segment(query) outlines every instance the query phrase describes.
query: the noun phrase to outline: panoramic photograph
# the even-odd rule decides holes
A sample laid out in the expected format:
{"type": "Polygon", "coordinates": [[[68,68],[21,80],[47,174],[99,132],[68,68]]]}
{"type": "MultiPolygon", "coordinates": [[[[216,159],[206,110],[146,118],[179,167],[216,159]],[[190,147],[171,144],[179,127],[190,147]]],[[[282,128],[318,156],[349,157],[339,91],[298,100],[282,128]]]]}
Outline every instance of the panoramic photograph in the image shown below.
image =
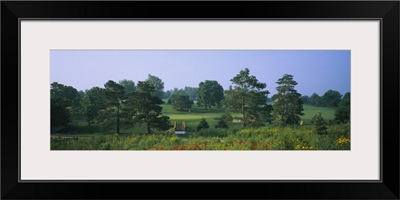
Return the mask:
{"type": "Polygon", "coordinates": [[[196,150],[302,150],[315,151],[322,150],[350,150],[350,72],[351,50],[346,50],[50,50],[50,142],[51,150],[196,150]]]}

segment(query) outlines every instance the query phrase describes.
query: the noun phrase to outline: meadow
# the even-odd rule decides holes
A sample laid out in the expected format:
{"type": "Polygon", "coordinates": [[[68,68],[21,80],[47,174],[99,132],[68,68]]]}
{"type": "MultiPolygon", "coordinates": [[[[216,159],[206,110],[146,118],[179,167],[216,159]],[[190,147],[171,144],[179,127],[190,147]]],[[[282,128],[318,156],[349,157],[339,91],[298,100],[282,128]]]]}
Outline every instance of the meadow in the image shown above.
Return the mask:
{"type": "MultiPolygon", "coordinates": [[[[83,121],[76,121],[66,130],[62,133],[56,133],[51,135],[51,150],[350,150],[350,124],[340,124],[328,123],[328,134],[324,135],[315,134],[311,121],[312,117],[319,113],[329,122],[333,121],[335,109],[308,105],[303,106],[305,115],[301,117],[304,122],[302,126],[298,125],[287,127],[274,126],[273,124],[258,128],[244,128],[238,123],[232,122],[228,123],[229,129],[213,128],[217,123],[218,118],[225,112],[225,108],[220,108],[214,107],[210,110],[206,110],[202,107],[195,106],[188,112],[178,112],[172,109],[172,105],[167,104],[163,104],[163,114],[169,116],[171,123],[177,122],[179,126],[184,120],[187,129],[186,134],[179,134],[160,132],[156,132],[152,134],[145,134],[145,126],[136,126],[130,129],[122,129],[120,134],[115,134],[113,130],[105,130],[96,124],[89,125],[83,121]],[[203,116],[207,121],[210,127],[196,132],[196,127],[203,116]]],[[[240,115],[237,113],[233,113],[234,117],[240,115]]]]}

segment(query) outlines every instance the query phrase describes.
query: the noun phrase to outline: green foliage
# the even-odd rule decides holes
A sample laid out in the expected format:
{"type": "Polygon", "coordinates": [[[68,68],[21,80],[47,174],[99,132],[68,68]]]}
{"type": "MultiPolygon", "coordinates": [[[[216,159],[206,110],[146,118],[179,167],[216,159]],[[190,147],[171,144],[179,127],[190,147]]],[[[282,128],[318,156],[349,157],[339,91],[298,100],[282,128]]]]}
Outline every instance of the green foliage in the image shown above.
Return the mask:
{"type": "Polygon", "coordinates": [[[172,101],[170,97],[167,102],[167,104],[172,104],[172,101]]]}
{"type": "Polygon", "coordinates": [[[199,103],[199,105],[204,105],[205,109],[211,110],[211,106],[221,106],[220,102],[224,97],[224,92],[223,88],[217,81],[211,80],[207,80],[199,83],[199,88],[197,94],[197,100],[199,103]]]}
{"type": "Polygon", "coordinates": [[[322,106],[322,103],[321,98],[318,94],[314,93],[313,93],[310,98],[311,105],[318,106],[322,106]]]}
{"type": "Polygon", "coordinates": [[[121,81],[120,79],[119,84],[124,87],[125,94],[127,94],[132,93],[136,91],[136,87],[134,81],[125,79],[122,80],[121,81]]]}
{"type": "Polygon", "coordinates": [[[349,125],[343,124],[329,126],[329,130],[327,135],[323,135],[313,134],[313,126],[293,128],[285,127],[271,127],[249,128],[235,131],[230,129],[216,129],[210,128],[206,129],[202,129],[196,134],[177,135],[173,134],[153,134],[149,135],[139,134],[111,135],[73,138],[57,138],[51,140],[51,149],[54,150],[350,150],[350,140],[349,133],[350,129],[349,125]]]}
{"type": "Polygon", "coordinates": [[[116,125],[116,133],[118,134],[120,133],[121,117],[121,111],[122,105],[125,99],[125,91],[123,86],[111,80],[110,80],[104,84],[104,108],[99,111],[97,116],[98,120],[103,126],[108,128],[113,126],[116,125]]]}
{"type": "Polygon", "coordinates": [[[152,92],[151,93],[152,96],[157,97],[161,99],[164,97],[164,83],[159,77],[149,74],[147,79],[145,81],[147,82],[154,88],[152,92]]]}
{"type": "Polygon", "coordinates": [[[289,125],[298,124],[301,118],[299,117],[304,115],[303,110],[303,103],[300,95],[294,87],[299,83],[293,80],[293,75],[284,74],[282,78],[278,79],[277,83],[278,85],[276,88],[278,93],[272,96],[272,99],[274,102],[273,108],[275,119],[279,121],[283,126],[289,125]]]}
{"type": "Polygon", "coordinates": [[[185,86],[184,89],[184,90],[189,96],[192,101],[197,100],[197,93],[199,89],[199,88],[185,86]]]}
{"type": "Polygon", "coordinates": [[[56,126],[65,126],[72,121],[72,116],[79,112],[81,96],[77,90],[71,86],[64,85],[57,82],[52,82],[50,92],[51,102],[51,124],[52,128],[56,126]]]}
{"type": "Polygon", "coordinates": [[[209,126],[205,118],[203,117],[200,121],[197,127],[197,131],[200,131],[201,129],[205,129],[209,128],[209,126]]]}
{"type": "Polygon", "coordinates": [[[303,104],[311,105],[311,97],[307,96],[308,95],[305,95],[301,96],[301,97],[303,104]]]}
{"type": "Polygon", "coordinates": [[[51,97],[51,126],[53,130],[56,126],[64,126],[71,122],[71,116],[70,111],[68,108],[69,103],[67,99],[63,98],[51,97]]]}
{"type": "Polygon", "coordinates": [[[317,134],[323,135],[329,133],[327,132],[328,126],[327,128],[327,123],[323,117],[322,116],[320,112],[319,114],[314,116],[312,120],[312,123],[314,127],[314,132],[317,134]]]}
{"type": "Polygon", "coordinates": [[[153,86],[146,81],[139,81],[137,87],[137,92],[135,92],[133,96],[127,99],[126,104],[124,108],[124,114],[125,118],[131,120],[131,123],[136,123],[141,124],[145,123],[147,127],[147,133],[151,133],[151,128],[157,128],[162,130],[166,130],[170,127],[169,116],[162,116],[162,108],[160,105],[164,103],[161,99],[157,97],[152,95],[155,90],[153,86]]]}
{"type": "Polygon", "coordinates": [[[225,99],[223,102],[226,107],[228,111],[240,112],[242,116],[241,118],[242,126],[246,127],[248,125],[256,127],[262,126],[272,121],[272,115],[270,114],[272,110],[271,106],[267,104],[267,96],[270,92],[268,90],[264,90],[267,84],[259,82],[255,76],[251,75],[249,70],[250,69],[246,68],[240,71],[236,76],[231,79],[231,83],[235,86],[229,90],[225,91],[225,99]]]}
{"type": "Polygon", "coordinates": [[[232,113],[226,112],[221,116],[222,117],[220,118],[226,122],[232,122],[233,120],[233,118],[231,114],[232,113]]]}
{"type": "Polygon", "coordinates": [[[226,122],[224,118],[220,118],[215,126],[215,128],[228,128],[227,122],[226,122]]]}
{"type": "Polygon", "coordinates": [[[322,106],[329,107],[337,107],[339,103],[341,100],[342,95],[337,91],[333,90],[329,90],[324,93],[325,94],[321,97],[322,105],[322,106]]]}
{"type": "Polygon", "coordinates": [[[63,98],[67,101],[68,105],[68,106],[72,106],[74,107],[79,106],[80,100],[81,100],[81,96],[77,90],[71,86],[67,86],[59,83],[57,82],[53,82],[51,85],[51,97],[56,98],[63,98]]]}
{"type": "Polygon", "coordinates": [[[335,120],[336,120],[341,123],[346,123],[350,122],[350,94],[349,92],[345,94],[343,98],[339,104],[338,108],[335,111],[335,120]]]}
{"type": "Polygon", "coordinates": [[[86,119],[89,125],[97,118],[100,110],[105,108],[106,104],[105,100],[104,102],[105,96],[105,90],[101,88],[97,87],[94,87],[89,90],[87,90],[82,100],[82,112],[86,119]]]}
{"type": "Polygon", "coordinates": [[[192,109],[193,102],[186,93],[182,91],[183,92],[177,92],[172,94],[170,98],[173,108],[178,111],[182,111],[189,110],[191,107],[192,109]]]}

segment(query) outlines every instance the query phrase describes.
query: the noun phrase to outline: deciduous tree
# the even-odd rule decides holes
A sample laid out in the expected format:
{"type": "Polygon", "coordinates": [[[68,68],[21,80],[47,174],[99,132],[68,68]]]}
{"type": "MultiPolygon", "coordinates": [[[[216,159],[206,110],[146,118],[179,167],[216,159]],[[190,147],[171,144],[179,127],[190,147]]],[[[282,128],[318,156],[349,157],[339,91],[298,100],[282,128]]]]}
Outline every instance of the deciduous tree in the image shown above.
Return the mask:
{"type": "Polygon", "coordinates": [[[189,110],[191,107],[192,109],[193,102],[190,98],[186,93],[182,91],[183,92],[176,92],[172,94],[170,98],[173,108],[178,111],[182,111],[189,110]]]}
{"type": "Polygon", "coordinates": [[[154,88],[152,93],[151,93],[152,95],[161,99],[164,97],[164,83],[159,77],[149,74],[147,79],[145,81],[147,82],[154,88]]]}
{"type": "Polygon", "coordinates": [[[329,90],[324,93],[324,94],[321,98],[322,103],[324,107],[329,107],[333,108],[338,106],[338,105],[341,100],[342,95],[337,91],[333,90],[329,90]]]}
{"type": "Polygon", "coordinates": [[[121,84],[124,88],[125,94],[127,94],[132,93],[136,91],[136,87],[134,81],[125,79],[121,80],[119,82],[120,86],[121,84]]]}
{"type": "Polygon", "coordinates": [[[100,110],[105,108],[106,102],[104,101],[105,97],[105,90],[101,88],[97,87],[94,87],[89,90],[87,90],[82,100],[82,108],[83,114],[85,117],[89,125],[97,118],[100,110]]]}
{"type": "Polygon", "coordinates": [[[266,88],[266,84],[258,81],[256,77],[250,74],[250,70],[246,68],[240,71],[236,76],[231,79],[231,81],[234,87],[230,90],[225,91],[226,98],[224,101],[224,105],[227,107],[228,111],[236,111],[241,112],[242,116],[242,125],[245,127],[249,125],[256,126],[261,126],[268,122],[269,124],[272,119],[271,110],[272,112],[272,106],[267,104],[267,96],[270,92],[267,90],[263,90],[266,88]]]}
{"type": "Polygon", "coordinates": [[[220,103],[221,101],[224,97],[224,92],[223,88],[217,81],[213,80],[207,80],[199,83],[199,88],[197,94],[197,100],[199,103],[199,105],[204,105],[205,109],[211,110],[211,106],[218,106],[222,105],[220,103]]]}
{"type": "Polygon", "coordinates": [[[335,111],[335,120],[340,121],[338,122],[345,123],[350,122],[350,94],[349,92],[345,94],[343,98],[339,104],[338,108],[335,111]]]}
{"type": "Polygon", "coordinates": [[[81,96],[77,90],[71,86],[64,85],[57,82],[53,82],[50,89],[51,117],[51,126],[64,126],[71,122],[74,114],[78,112],[80,105],[81,96]]]}

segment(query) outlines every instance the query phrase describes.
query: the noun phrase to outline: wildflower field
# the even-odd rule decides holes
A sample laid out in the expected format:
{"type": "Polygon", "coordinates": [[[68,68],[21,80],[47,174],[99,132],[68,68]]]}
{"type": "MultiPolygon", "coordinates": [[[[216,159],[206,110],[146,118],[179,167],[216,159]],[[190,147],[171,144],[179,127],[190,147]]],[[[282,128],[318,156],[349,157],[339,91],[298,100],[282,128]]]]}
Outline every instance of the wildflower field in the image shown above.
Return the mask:
{"type": "Polygon", "coordinates": [[[204,130],[194,133],[179,135],[171,133],[165,134],[149,134],[151,135],[137,134],[109,135],[88,137],[83,137],[79,139],[51,139],[51,149],[54,150],[350,150],[349,124],[347,124],[329,126],[328,134],[324,135],[314,134],[311,126],[292,128],[274,128],[266,127],[254,129],[232,130],[224,130],[211,128],[208,130],[204,130]]]}

